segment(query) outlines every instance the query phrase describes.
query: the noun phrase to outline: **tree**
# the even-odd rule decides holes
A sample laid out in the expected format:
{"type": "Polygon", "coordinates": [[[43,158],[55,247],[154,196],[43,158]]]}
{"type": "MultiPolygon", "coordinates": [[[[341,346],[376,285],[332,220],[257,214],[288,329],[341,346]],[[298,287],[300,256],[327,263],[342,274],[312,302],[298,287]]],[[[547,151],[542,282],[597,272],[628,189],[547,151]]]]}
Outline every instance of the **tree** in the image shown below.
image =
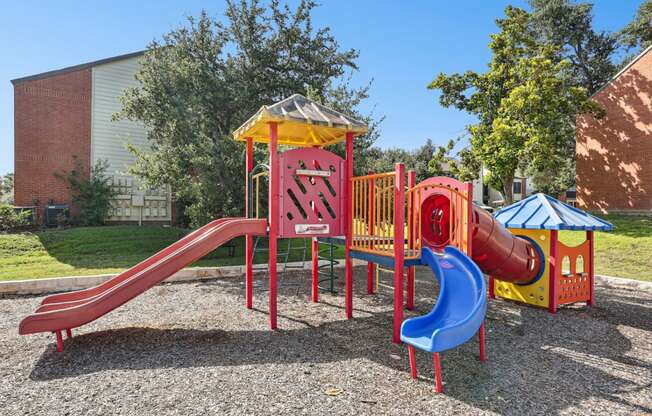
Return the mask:
{"type": "Polygon", "coordinates": [[[375,151],[375,157],[372,165],[370,171],[377,173],[394,172],[396,163],[403,163],[406,167],[406,171],[414,168],[414,153],[401,148],[390,148],[385,150],[377,149],[375,151]]]}
{"type": "Polygon", "coordinates": [[[558,60],[567,60],[569,64],[567,70],[574,85],[584,86],[590,95],[603,86],[617,72],[617,67],[612,60],[614,54],[618,48],[618,41],[617,36],[606,32],[596,32],[593,28],[592,3],[576,3],[570,0],[529,0],[532,10],[529,28],[539,42],[555,45],[559,48],[558,60]]]}
{"type": "Polygon", "coordinates": [[[631,48],[640,47],[638,48],[644,49],[652,45],[652,0],[645,0],[640,6],[634,18],[620,33],[622,41],[626,47],[631,48]]]}
{"type": "Polygon", "coordinates": [[[94,226],[103,225],[111,209],[113,199],[117,196],[117,192],[111,187],[111,177],[106,174],[108,167],[108,161],[104,160],[99,160],[90,167],[90,174],[87,178],[80,160],[75,158],[75,167],[71,172],[57,173],[54,175],[65,180],[73,194],[72,203],[79,207],[79,224],[83,226],[94,226]]]}
{"type": "MultiPolygon", "coordinates": [[[[453,106],[477,116],[478,122],[468,127],[470,135],[470,149],[465,149],[458,163],[460,172],[470,175],[479,171],[479,162],[489,171],[485,181],[501,190],[506,203],[512,203],[512,185],[517,170],[529,174],[549,170],[559,165],[559,161],[573,158],[574,149],[574,119],[577,114],[587,112],[600,115],[601,108],[589,99],[586,90],[569,80],[569,61],[556,59],[560,50],[553,45],[540,42],[530,29],[530,15],[524,10],[508,6],[505,11],[506,17],[497,21],[500,32],[491,36],[490,48],[493,54],[486,73],[469,72],[449,75],[440,73],[428,88],[441,90],[440,103],[446,107],[453,106]]],[[[454,143],[435,154],[451,152],[454,143]]]]}
{"type": "Polygon", "coordinates": [[[0,203],[5,204],[14,204],[14,173],[8,173],[0,178],[0,203]]]}
{"type": "Polygon", "coordinates": [[[413,160],[414,165],[410,168],[415,170],[417,183],[418,183],[432,176],[429,165],[431,160],[437,149],[437,146],[433,143],[431,139],[427,139],[425,144],[418,148],[414,151],[413,160]]]}
{"type": "MultiPolygon", "coordinates": [[[[351,90],[345,82],[337,84],[348,73],[357,69],[355,61],[358,56],[357,50],[342,50],[328,28],[314,28],[311,14],[316,5],[312,0],[301,0],[294,10],[274,0],[264,5],[258,0],[231,1],[227,1],[226,23],[217,22],[204,12],[197,18],[189,18],[187,26],[170,31],[162,40],[151,42],[142,61],[142,68],[136,76],[141,85],[127,91],[123,98],[123,111],[117,116],[144,122],[151,149],[132,149],[138,160],[131,171],[143,179],[145,184],[155,187],[170,185],[178,198],[186,205],[185,211],[194,226],[216,217],[239,215],[244,207],[244,146],[231,139],[230,133],[263,105],[274,103],[295,93],[320,97],[322,101],[352,110],[366,97],[366,89],[351,90]]],[[[266,151],[258,148],[254,154],[259,162],[265,157],[266,151]]],[[[374,141],[374,130],[366,139],[374,141]]]]}
{"type": "MultiPolygon", "coordinates": [[[[318,95],[318,93],[312,89],[308,90],[307,97],[338,111],[356,118],[367,123],[368,127],[368,133],[364,136],[356,137],[353,143],[354,167],[354,175],[364,175],[373,169],[375,161],[374,155],[378,154],[370,150],[380,135],[380,125],[384,119],[384,116],[376,119],[373,114],[365,115],[361,114],[357,109],[358,105],[363,101],[369,98],[369,93],[372,84],[371,82],[362,88],[355,89],[350,87],[350,77],[345,81],[336,86],[332,86],[327,89],[323,97],[318,95]]],[[[330,146],[327,149],[345,158],[346,151],[344,141],[330,146]]]]}
{"type": "Polygon", "coordinates": [[[446,146],[438,146],[435,150],[431,159],[428,164],[430,174],[436,176],[450,176],[456,178],[461,181],[472,181],[478,178],[482,165],[480,161],[468,146],[463,148],[456,152],[455,149],[465,136],[462,136],[454,139],[450,139],[446,146]]]}

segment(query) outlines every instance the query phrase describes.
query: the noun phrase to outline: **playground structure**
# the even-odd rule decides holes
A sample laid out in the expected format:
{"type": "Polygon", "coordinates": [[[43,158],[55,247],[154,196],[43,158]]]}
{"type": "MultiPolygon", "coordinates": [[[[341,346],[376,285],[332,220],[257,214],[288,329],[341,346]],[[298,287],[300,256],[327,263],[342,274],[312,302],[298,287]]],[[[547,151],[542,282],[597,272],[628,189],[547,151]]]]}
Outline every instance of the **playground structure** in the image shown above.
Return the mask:
{"type": "Polygon", "coordinates": [[[611,224],[544,194],[535,194],[496,213],[495,219],[516,235],[531,242],[539,252],[539,256],[545,260],[541,267],[540,278],[529,282],[519,283],[506,282],[489,277],[489,294],[491,298],[500,297],[535,306],[547,308],[551,313],[555,313],[560,305],[583,302],[590,306],[594,305],[594,231],[609,231],[613,228],[611,224]],[[559,238],[559,230],[567,230],[575,232],[585,232],[586,236],[584,243],[574,247],[566,246],[559,238]]]}
{"type": "MultiPolygon", "coordinates": [[[[488,295],[483,273],[490,275],[490,293],[540,306],[550,306],[535,302],[525,288],[534,287],[548,278],[557,283],[548,284],[554,305],[587,299],[587,286],[593,286],[591,265],[586,277],[579,273],[574,259],[571,268],[572,275],[562,274],[555,260],[566,255],[575,259],[581,255],[592,265],[592,233],[584,246],[572,249],[558,244],[555,231],[541,231],[557,244],[541,248],[536,231],[523,231],[519,237],[511,233],[498,220],[528,211],[505,208],[495,217],[472,203],[472,185],[446,177],[433,177],[416,184],[416,175],[397,162],[393,172],[353,176],[353,139],[367,132],[367,125],[297,94],[270,106],[265,106],[234,132],[234,139],[246,142],[246,217],[215,220],[114,278],[94,288],[46,297],[39,308],[20,323],[19,333],[55,332],[59,352],[63,349],[63,330],[70,338],[71,330],[94,320],[118,307],[235,237],[245,235],[245,307],[253,308],[253,268],[254,236],[268,236],[269,327],[274,330],[278,327],[277,283],[278,238],[312,238],[311,300],[318,303],[320,286],[319,241],[345,241],[344,304],[347,319],[353,318],[353,258],[367,261],[367,293],[374,293],[374,273],[376,264],[394,271],[392,341],[407,343],[412,376],[416,378],[416,347],[433,354],[437,392],[442,391],[439,353],[457,346],[479,334],[481,362],[485,359],[484,322],[488,295]],[[431,313],[404,321],[404,308],[414,309],[415,269],[418,265],[429,266],[440,285],[439,297],[431,313]],[[267,144],[269,151],[269,163],[254,166],[253,143],[267,144]],[[260,178],[268,178],[268,206],[266,218],[260,218],[260,178]],[[345,159],[323,148],[345,140],[345,159]],[[279,145],[290,148],[280,154],[279,145]]],[[[572,220],[585,219],[586,231],[610,229],[611,225],[576,209],[572,214],[572,220]]],[[[542,196],[548,202],[544,209],[536,208],[528,220],[537,216],[562,228],[560,213],[546,211],[550,201],[542,196]]],[[[529,228],[530,223],[524,222],[522,228],[529,228]]],[[[571,217],[564,211],[566,223],[571,217]]]]}

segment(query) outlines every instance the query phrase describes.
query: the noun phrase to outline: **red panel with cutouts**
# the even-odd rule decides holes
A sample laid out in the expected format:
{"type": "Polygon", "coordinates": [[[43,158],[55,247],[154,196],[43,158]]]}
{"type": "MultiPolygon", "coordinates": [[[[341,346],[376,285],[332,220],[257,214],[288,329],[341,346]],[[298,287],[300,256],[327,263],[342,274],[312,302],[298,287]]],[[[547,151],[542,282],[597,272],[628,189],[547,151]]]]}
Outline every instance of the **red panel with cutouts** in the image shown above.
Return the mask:
{"type": "Polygon", "coordinates": [[[589,240],[575,247],[569,247],[558,241],[557,252],[560,267],[556,267],[556,276],[558,284],[557,297],[559,305],[577,302],[589,301],[591,293],[591,280],[589,275],[590,269],[590,249],[589,240]]]}
{"type": "Polygon", "coordinates": [[[286,151],[279,157],[280,173],[280,212],[281,216],[279,233],[279,237],[330,236],[344,235],[344,214],[345,164],[344,159],[328,151],[317,148],[300,148],[286,151]]]}

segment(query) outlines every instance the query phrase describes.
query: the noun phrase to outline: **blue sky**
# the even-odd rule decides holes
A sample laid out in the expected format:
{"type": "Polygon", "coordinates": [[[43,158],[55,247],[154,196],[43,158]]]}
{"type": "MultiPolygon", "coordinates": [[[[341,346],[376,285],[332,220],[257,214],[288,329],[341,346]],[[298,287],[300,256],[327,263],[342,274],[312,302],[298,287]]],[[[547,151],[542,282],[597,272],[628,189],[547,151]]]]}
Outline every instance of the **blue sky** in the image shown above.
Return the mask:
{"type": "MultiPolygon", "coordinates": [[[[354,83],[363,84],[374,78],[371,97],[362,110],[375,109],[376,114],[386,116],[378,146],[416,148],[429,138],[440,144],[460,134],[472,120],[467,114],[439,106],[436,92],[427,90],[426,85],[440,72],[459,72],[469,69],[483,71],[490,57],[487,47],[489,34],[496,31],[494,19],[501,16],[506,5],[525,6],[526,1],[478,0],[437,1],[380,1],[322,0],[314,16],[315,26],[329,26],[343,48],[355,48],[360,51],[359,70],[354,77],[354,83]]],[[[202,8],[220,18],[225,7],[222,1],[114,1],[108,2],[74,1],[42,2],[27,0],[6,2],[0,15],[0,54],[3,58],[0,65],[0,174],[13,171],[13,90],[10,80],[15,78],[144,49],[148,42],[184,22],[184,16],[198,14],[202,8]]],[[[596,0],[594,9],[596,29],[616,31],[632,19],[641,1],[635,0],[596,0]]]]}

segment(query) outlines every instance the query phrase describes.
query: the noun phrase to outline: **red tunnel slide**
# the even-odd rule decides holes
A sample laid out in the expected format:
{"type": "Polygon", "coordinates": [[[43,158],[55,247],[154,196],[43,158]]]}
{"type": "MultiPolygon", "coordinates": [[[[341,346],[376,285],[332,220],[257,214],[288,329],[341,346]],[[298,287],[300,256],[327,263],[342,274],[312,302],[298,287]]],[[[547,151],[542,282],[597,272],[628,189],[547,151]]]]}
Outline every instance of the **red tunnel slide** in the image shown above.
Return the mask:
{"type": "MultiPolygon", "coordinates": [[[[501,280],[517,283],[525,283],[533,281],[538,277],[543,261],[541,254],[535,243],[525,238],[514,235],[494,219],[490,213],[479,207],[473,206],[472,258],[478,265],[483,272],[501,280]]],[[[450,205],[449,199],[441,194],[433,194],[424,200],[421,207],[422,237],[425,245],[441,250],[449,243],[450,205]]]]}
{"type": "Polygon", "coordinates": [[[128,270],[100,285],[85,290],[49,296],[44,299],[41,306],[33,313],[22,320],[19,327],[19,334],[67,330],[86,324],[106,314],[137,296],[173,274],[177,271],[203,257],[221,245],[238,236],[245,235],[267,235],[267,221],[262,219],[228,218],[216,220],[197,230],[128,270]]]}

